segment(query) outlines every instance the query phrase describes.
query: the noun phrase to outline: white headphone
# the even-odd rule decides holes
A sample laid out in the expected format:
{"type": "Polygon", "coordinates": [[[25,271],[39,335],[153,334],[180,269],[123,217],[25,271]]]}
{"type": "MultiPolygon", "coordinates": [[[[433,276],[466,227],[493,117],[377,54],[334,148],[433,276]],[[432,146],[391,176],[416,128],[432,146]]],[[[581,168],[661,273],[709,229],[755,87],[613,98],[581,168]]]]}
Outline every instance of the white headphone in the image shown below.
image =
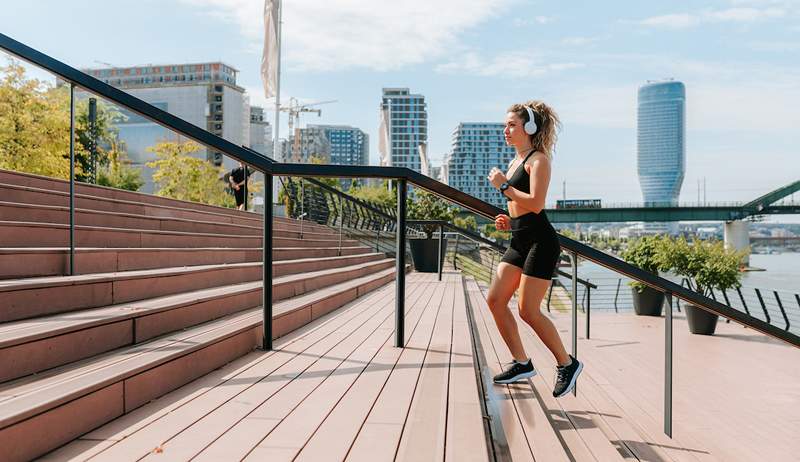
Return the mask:
{"type": "Polygon", "coordinates": [[[525,106],[529,116],[529,121],[524,124],[524,129],[527,134],[532,135],[536,133],[538,129],[535,121],[534,114],[533,110],[529,107],[525,106]]]}

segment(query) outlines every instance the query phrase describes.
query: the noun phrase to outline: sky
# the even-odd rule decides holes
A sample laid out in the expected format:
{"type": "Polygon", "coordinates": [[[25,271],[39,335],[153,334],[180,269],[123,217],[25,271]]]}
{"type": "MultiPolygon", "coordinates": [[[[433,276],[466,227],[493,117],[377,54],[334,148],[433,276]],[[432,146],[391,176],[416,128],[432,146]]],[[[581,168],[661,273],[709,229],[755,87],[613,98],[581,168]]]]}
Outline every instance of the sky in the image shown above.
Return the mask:
{"type": "MultiPolygon", "coordinates": [[[[599,198],[606,202],[635,202],[643,200],[636,172],[636,91],[649,80],[671,78],[684,82],[687,91],[686,170],[680,201],[697,202],[699,182],[704,180],[706,201],[747,201],[800,178],[800,0],[627,1],[453,0],[290,0],[284,4],[281,94],[284,103],[291,96],[306,102],[337,100],[319,107],[323,114],[306,116],[301,123],[350,124],[370,134],[370,162],[378,164],[378,108],[382,87],[407,87],[427,98],[429,125],[429,155],[437,166],[449,150],[453,131],[460,122],[502,122],[509,105],[531,99],[543,99],[555,109],[564,124],[556,147],[548,203],[565,198],[599,198]]],[[[253,104],[265,106],[271,121],[274,117],[274,99],[265,99],[259,72],[263,39],[263,0],[41,0],[3,5],[0,31],[75,67],[127,66],[220,60],[240,70],[238,83],[246,89],[253,104]]],[[[800,222],[800,216],[786,216],[768,221],[800,222]]],[[[284,113],[281,134],[287,134],[284,113]]]]}

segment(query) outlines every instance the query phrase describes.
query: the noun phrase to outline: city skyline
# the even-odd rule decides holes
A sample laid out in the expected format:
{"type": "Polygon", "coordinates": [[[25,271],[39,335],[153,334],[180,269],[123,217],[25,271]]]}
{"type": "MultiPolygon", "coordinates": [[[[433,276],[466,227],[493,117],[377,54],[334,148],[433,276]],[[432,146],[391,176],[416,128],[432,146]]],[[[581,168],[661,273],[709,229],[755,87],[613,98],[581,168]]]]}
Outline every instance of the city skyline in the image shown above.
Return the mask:
{"type": "MultiPolygon", "coordinates": [[[[386,2],[304,1],[285,4],[282,95],[311,100],[339,99],[315,123],[358,126],[377,141],[378,126],[374,103],[384,87],[409,87],[426,98],[429,120],[428,152],[435,165],[440,165],[449,149],[450,134],[460,122],[501,121],[509,104],[537,97],[552,104],[565,123],[555,155],[548,203],[560,198],[564,180],[569,198],[600,198],[611,203],[641,198],[634,162],[636,154],[636,91],[646,80],[673,77],[687,84],[686,173],[680,201],[695,201],[697,180],[707,177],[707,201],[746,201],[796,180],[800,173],[796,156],[796,128],[800,123],[800,94],[797,33],[800,28],[800,6],[791,1],[710,1],[696,7],[668,2],[616,2],[613,6],[582,3],[559,5],[528,1],[472,0],[432,4],[410,1],[400,15],[386,2]]],[[[141,1],[106,4],[90,0],[81,12],[57,2],[7,5],[3,32],[78,68],[97,67],[96,61],[108,61],[117,67],[151,63],[224,61],[241,71],[237,79],[271,122],[274,105],[263,98],[259,73],[262,2],[242,0],[141,1]],[[119,17],[133,23],[147,21],[149,34],[117,34],[119,17]],[[65,21],[40,28],[41,8],[65,21]],[[160,15],[147,14],[158,7],[160,15]],[[111,34],[114,40],[97,40],[111,34]]],[[[370,164],[378,164],[377,142],[370,145],[370,164]]],[[[800,221],[800,217],[782,217],[781,221],[800,221]]],[[[288,134],[283,117],[279,132],[288,134]]]]}

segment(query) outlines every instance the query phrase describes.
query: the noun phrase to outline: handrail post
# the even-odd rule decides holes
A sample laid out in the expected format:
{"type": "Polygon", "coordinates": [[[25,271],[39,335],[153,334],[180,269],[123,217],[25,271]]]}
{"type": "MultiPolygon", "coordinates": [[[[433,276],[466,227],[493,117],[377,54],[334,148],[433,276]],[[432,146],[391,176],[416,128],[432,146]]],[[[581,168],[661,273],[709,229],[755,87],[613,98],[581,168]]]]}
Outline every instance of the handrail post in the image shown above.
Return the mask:
{"type": "Polygon", "coordinates": [[[665,356],[664,411],[664,433],[672,439],[672,388],[673,382],[672,378],[673,372],[673,323],[672,292],[665,292],[666,311],[665,324],[665,356]]]}
{"type": "Polygon", "coordinates": [[[790,327],[790,322],[788,318],[778,294],[777,290],[773,290],[773,292],[784,319],[786,324],[785,330],[789,331],[790,327]]]}
{"type": "Polygon", "coordinates": [[[614,300],[614,304],[615,312],[618,313],[618,301],[619,291],[621,283],[621,278],[618,278],[618,282],[617,286],[614,300]]]}
{"type": "MultiPolygon", "coordinates": [[[[453,264],[454,270],[458,270],[457,266],[456,261],[458,254],[458,250],[460,237],[461,233],[458,233],[456,237],[455,250],[454,248],[453,264]]],[[[799,299],[799,303],[800,305],[800,301],[799,299]]]]}
{"type": "Polygon", "coordinates": [[[396,333],[395,346],[399,348],[404,348],[404,317],[405,287],[405,257],[406,237],[405,233],[406,227],[406,211],[407,179],[399,179],[397,182],[397,219],[398,225],[396,229],[396,300],[395,327],[396,333]]]}
{"type": "Polygon", "coordinates": [[[551,304],[551,298],[554,285],[554,278],[551,276],[549,288],[547,296],[547,301],[546,306],[548,313],[551,312],[550,306],[551,304]]]}
{"type": "Polygon", "coordinates": [[[69,240],[70,244],[69,255],[69,275],[73,276],[75,273],[74,265],[75,255],[75,164],[74,142],[75,138],[75,102],[74,98],[75,84],[71,82],[70,87],[70,136],[69,145],[70,167],[69,200],[69,240]]]}
{"type": "Polygon", "coordinates": [[[757,295],[759,301],[766,318],[766,322],[771,325],[771,319],[765,304],[761,293],[759,289],[755,287],[755,291],[757,295]]]}
{"type": "MultiPolygon", "coordinates": [[[[572,334],[572,356],[577,359],[577,282],[578,278],[577,253],[573,251],[571,252],[572,268],[572,334]]],[[[573,389],[573,395],[577,396],[577,384],[573,389]]]]}
{"type": "Polygon", "coordinates": [[[301,213],[300,216],[300,239],[303,239],[303,222],[305,215],[304,207],[306,198],[305,195],[304,183],[304,179],[302,177],[300,180],[301,195],[300,200],[301,213]]]}
{"type": "Polygon", "coordinates": [[[339,226],[338,249],[337,255],[340,256],[342,255],[342,243],[343,221],[343,206],[344,200],[340,196],[339,201],[339,209],[340,215],[339,226]]]}
{"type": "MultiPolygon", "coordinates": [[[[586,340],[590,339],[590,315],[591,299],[590,297],[591,287],[587,284],[585,290],[586,288],[586,306],[585,310],[586,316],[586,340]]],[[[590,281],[587,278],[587,283],[590,281]]]]}
{"type": "Polygon", "coordinates": [[[272,278],[272,259],[273,211],[272,203],[273,201],[273,175],[269,173],[265,172],[263,237],[262,244],[263,259],[262,280],[263,338],[262,347],[264,351],[271,351],[273,347],[272,340],[273,335],[272,322],[272,278]]]}
{"type": "Polygon", "coordinates": [[[441,281],[442,279],[442,271],[444,262],[443,261],[444,257],[443,256],[443,226],[439,223],[439,228],[438,251],[438,280],[441,281]]]}

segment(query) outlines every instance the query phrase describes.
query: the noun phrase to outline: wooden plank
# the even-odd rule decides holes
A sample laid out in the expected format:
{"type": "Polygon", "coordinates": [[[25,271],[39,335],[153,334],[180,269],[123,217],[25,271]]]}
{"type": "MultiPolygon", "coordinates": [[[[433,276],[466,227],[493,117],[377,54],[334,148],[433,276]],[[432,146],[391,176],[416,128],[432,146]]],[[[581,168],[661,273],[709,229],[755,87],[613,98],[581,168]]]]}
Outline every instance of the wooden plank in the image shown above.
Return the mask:
{"type": "MultiPolygon", "coordinates": [[[[506,452],[514,461],[533,461],[534,457],[529,444],[528,437],[514,406],[512,394],[510,388],[505,385],[496,385],[491,383],[485,385],[487,394],[494,395],[493,403],[497,405],[496,414],[493,418],[500,418],[500,424],[496,426],[502,427],[503,435],[495,435],[495,439],[503,437],[506,446],[498,449],[506,452]]],[[[491,333],[492,329],[496,330],[493,319],[486,320],[491,314],[476,283],[470,277],[467,281],[467,295],[470,301],[476,326],[476,330],[482,346],[490,376],[499,372],[499,354],[497,350],[506,346],[491,333]],[[502,345],[498,345],[498,340],[502,345]]]]}
{"type": "Polygon", "coordinates": [[[411,405],[405,421],[395,460],[405,461],[418,460],[443,460],[446,441],[450,358],[452,339],[452,327],[455,298],[456,274],[444,275],[441,289],[444,293],[435,327],[426,352],[421,372],[413,394],[411,405]]]}
{"type": "MultiPolygon", "coordinates": [[[[243,380],[236,380],[251,372],[255,368],[269,369],[278,367],[288,359],[286,351],[291,351],[295,354],[301,354],[321,339],[366,315],[371,309],[370,304],[390,295],[388,288],[376,292],[329,317],[322,318],[276,341],[276,350],[265,353],[254,353],[248,356],[252,360],[233,370],[220,370],[220,375],[215,376],[213,372],[208,381],[194,393],[190,393],[184,398],[184,390],[180,389],[109,424],[86,435],[85,439],[99,439],[123,441],[127,444],[138,441],[138,445],[144,447],[144,453],[157,446],[167,437],[180,431],[209,412],[225,403],[243,387],[247,386],[243,380]],[[159,428],[156,432],[144,435],[153,428],[159,428]]],[[[194,383],[202,383],[206,379],[202,378],[194,383]]],[[[108,460],[114,459],[112,454],[108,460]]]]}
{"type": "MultiPolygon", "coordinates": [[[[371,363],[382,348],[393,345],[394,320],[391,315],[346,361],[342,362],[323,384],[307,397],[279,424],[275,430],[268,434],[245,460],[257,460],[257,454],[266,449],[275,453],[281,453],[285,450],[290,450],[289,461],[299,452],[330,412],[340,401],[366,367],[371,363]]],[[[421,296],[412,301],[406,321],[411,326],[415,327],[429,301],[433,291],[442,290],[425,277],[426,283],[418,287],[409,287],[409,289],[421,292],[421,296]],[[429,286],[431,290],[423,290],[429,286]]],[[[327,460],[335,458],[332,453],[328,453],[327,460]]],[[[274,455],[274,460],[286,460],[274,455]]],[[[343,438],[340,432],[339,439],[343,438]]],[[[361,396],[362,401],[366,398],[361,396]]]]}
{"type": "Polygon", "coordinates": [[[432,297],[432,304],[423,316],[407,343],[379,396],[355,438],[346,459],[357,461],[393,460],[410,405],[412,400],[414,389],[418,381],[425,355],[436,325],[444,291],[440,291],[432,297]]]}
{"type": "MultiPolygon", "coordinates": [[[[209,421],[205,427],[205,432],[210,428],[220,428],[219,437],[204,448],[199,448],[196,452],[203,451],[195,457],[199,460],[219,460],[220,457],[240,459],[245,457],[258,445],[307,399],[310,394],[318,392],[321,385],[335,373],[342,361],[354,352],[382,326],[391,325],[394,306],[393,297],[389,296],[381,307],[375,306],[374,309],[382,308],[369,322],[362,325],[347,338],[343,338],[340,343],[331,345],[311,358],[299,358],[286,366],[293,368],[287,377],[281,377],[278,371],[266,379],[281,387],[267,398],[251,405],[247,413],[235,422],[221,424],[216,421],[209,421]]],[[[194,438],[188,438],[189,434],[180,436],[189,444],[194,444],[194,438]]],[[[380,330],[379,335],[391,335],[385,330],[380,330]]],[[[317,424],[311,417],[306,424],[317,424]]],[[[294,454],[300,448],[293,445],[294,454]]],[[[306,439],[302,438],[299,447],[304,443],[306,439]]],[[[409,308],[413,310],[413,301],[409,308]]],[[[198,426],[199,431],[204,431],[198,426]]]]}
{"type": "MultiPolygon", "coordinates": [[[[506,385],[491,385],[497,388],[506,388],[512,402],[534,458],[540,460],[569,460],[566,448],[555,431],[549,417],[542,404],[537,401],[532,386],[532,380],[506,385]]],[[[478,307],[490,336],[496,354],[494,363],[487,358],[487,362],[492,375],[500,373],[504,364],[513,360],[511,353],[500,335],[482,292],[478,290],[473,295],[475,302],[474,306],[478,307]]],[[[527,325],[518,319],[517,324],[520,329],[527,325]]],[[[476,284],[474,288],[479,289],[476,284]]]]}
{"type": "MultiPolygon", "coordinates": [[[[347,454],[363,423],[386,383],[404,350],[395,348],[392,337],[391,341],[385,343],[334,408],[325,418],[295,458],[299,461],[312,461],[328,459],[335,460],[343,460],[347,454]]],[[[421,317],[432,309],[435,285],[431,283],[420,299],[426,303],[415,313],[414,322],[406,322],[415,326],[406,333],[413,338],[421,317]]],[[[421,291],[421,287],[414,290],[421,291]]]]}
{"type": "Polygon", "coordinates": [[[460,281],[455,291],[455,304],[453,318],[453,338],[450,363],[447,433],[445,462],[478,461],[488,460],[489,455],[487,445],[484,424],[483,410],[480,402],[482,395],[476,382],[475,360],[473,353],[471,337],[478,334],[472,332],[467,314],[467,307],[463,287],[463,281],[460,281]]]}

